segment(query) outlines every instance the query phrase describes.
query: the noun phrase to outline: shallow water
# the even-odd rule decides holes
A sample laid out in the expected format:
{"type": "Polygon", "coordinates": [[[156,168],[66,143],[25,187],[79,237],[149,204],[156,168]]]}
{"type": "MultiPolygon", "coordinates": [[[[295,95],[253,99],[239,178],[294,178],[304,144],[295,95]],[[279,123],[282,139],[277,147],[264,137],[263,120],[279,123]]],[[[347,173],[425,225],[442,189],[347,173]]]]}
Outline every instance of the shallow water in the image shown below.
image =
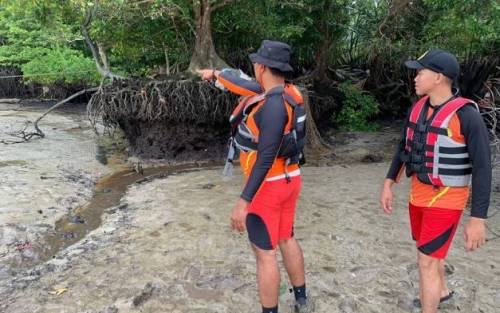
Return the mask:
{"type": "Polygon", "coordinates": [[[157,167],[144,169],[144,173],[138,173],[132,170],[123,170],[104,177],[97,182],[92,199],[80,207],[76,208],[73,212],[62,217],[55,224],[55,229],[44,235],[42,241],[43,245],[34,251],[39,255],[39,259],[34,262],[28,262],[23,265],[27,267],[42,263],[56,256],[57,253],[82,239],[91,231],[101,226],[102,216],[105,210],[113,207],[118,206],[128,187],[138,182],[164,177],[175,174],[210,169],[209,163],[202,168],[197,164],[185,164],[187,165],[157,167]]]}
{"type": "MultiPolygon", "coordinates": [[[[5,146],[0,155],[0,312],[76,312],[97,313],[152,312],[245,313],[259,311],[255,280],[255,261],[245,236],[231,232],[229,225],[230,212],[242,188],[242,178],[238,172],[231,178],[221,177],[219,168],[202,168],[198,165],[175,168],[147,168],[143,176],[119,167],[124,156],[103,154],[108,167],[96,161],[97,150],[92,132],[82,117],[54,115],[47,119],[47,138],[20,145],[5,146]],[[27,241],[35,246],[32,250],[17,251],[16,245],[27,241]]],[[[410,238],[406,208],[408,180],[396,187],[395,212],[391,217],[383,214],[378,206],[378,192],[389,163],[344,164],[304,168],[302,193],[296,219],[296,237],[304,249],[308,288],[317,305],[317,312],[357,312],[361,313],[388,312],[415,312],[410,303],[417,294],[417,271],[414,245],[410,238]]],[[[495,313],[500,311],[500,241],[488,232],[489,244],[475,253],[465,253],[460,227],[449,260],[448,279],[453,290],[457,291],[457,301],[441,312],[495,313]]],[[[361,143],[367,138],[352,138],[353,144],[346,142],[343,149],[351,151],[347,158],[361,160],[365,154],[374,152],[361,143]]],[[[290,295],[284,292],[288,286],[283,270],[279,310],[287,313],[290,295]]],[[[12,116],[34,118],[39,113],[19,112],[5,114],[0,108],[0,129],[12,116]]],[[[383,140],[371,134],[367,141],[381,140],[373,148],[390,154],[391,148],[381,148],[383,140]]],[[[487,222],[492,229],[500,228],[500,213],[487,222]]],[[[500,206],[498,190],[492,202],[492,212],[500,206]]]]}
{"type": "MultiPolygon", "coordinates": [[[[56,113],[50,114],[41,121],[40,126],[46,134],[46,138],[37,138],[27,142],[15,144],[0,144],[0,264],[22,265],[39,259],[38,248],[42,247],[41,234],[53,229],[56,222],[62,216],[82,205],[92,196],[94,183],[98,178],[111,172],[111,168],[101,164],[95,159],[96,149],[95,135],[82,112],[76,112],[63,115],[56,113]],[[30,251],[19,250],[18,245],[27,242],[34,248],[30,251]]],[[[35,107],[27,109],[17,105],[7,104],[0,102],[0,140],[9,142],[20,139],[8,134],[24,129],[26,121],[33,121],[42,114],[43,110],[35,107]]],[[[32,131],[31,125],[25,131],[32,131]]]]}

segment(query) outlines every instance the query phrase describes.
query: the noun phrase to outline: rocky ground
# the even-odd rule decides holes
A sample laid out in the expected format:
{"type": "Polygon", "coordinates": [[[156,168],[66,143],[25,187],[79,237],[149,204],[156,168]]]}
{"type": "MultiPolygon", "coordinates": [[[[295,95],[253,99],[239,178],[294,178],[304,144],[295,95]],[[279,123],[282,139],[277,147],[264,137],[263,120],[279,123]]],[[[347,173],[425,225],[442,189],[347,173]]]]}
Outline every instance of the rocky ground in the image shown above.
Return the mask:
{"type": "MultiPolygon", "coordinates": [[[[255,279],[255,261],[245,236],[232,232],[229,226],[230,211],[241,190],[242,179],[238,172],[231,178],[221,177],[221,168],[201,168],[176,172],[156,179],[145,179],[130,186],[120,202],[106,210],[100,227],[90,232],[84,239],[61,251],[50,261],[28,268],[3,265],[0,269],[0,312],[85,312],[89,313],[164,312],[240,312],[244,313],[259,312],[255,279]]],[[[385,215],[378,206],[378,194],[398,132],[385,131],[378,135],[345,134],[336,139],[344,146],[337,150],[337,160],[351,160],[303,168],[303,190],[296,217],[296,233],[305,253],[308,288],[316,304],[316,312],[370,313],[375,312],[416,312],[411,303],[417,292],[417,270],[414,244],[410,239],[407,212],[408,180],[396,187],[395,213],[391,216],[385,215]]],[[[488,231],[489,242],[479,252],[465,253],[460,227],[448,261],[447,273],[451,288],[457,292],[456,300],[439,312],[495,313],[500,311],[500,240],[488,231]]],[[[29,209],[14,211],[19,205],[13,195],[11,201],[0,204],[2,221],[11,220],[1,226],[15,227],[33,218],[29,209]]],[[[36,194],[41,185],[37,173],[23,184],[11,178],[10,186],[18,186],[26,192],[36,194]]],[[[290,295],[287,290],[289,286],[283,271],[279,312],[289,312],[290,295]]],[[[62,183],[67,189],[52,192],[62,198],[88,189],[62,183]]],[[[498,210],[500,202],[498,180],[491,208],[492,215],[498,210]]],[[[500,213],[487,222],[493,231],[500,229],[500,213]]],[[[2,179],[12,171],[22,172],[19,165],[9,165],[11,169],[2,171],[2,179]]],[[[15,254],[15,239],[1,244],[15,254]]],[[[32,207],[36,210],[58,202],[52,200],[32,207]]],[[[47,161],[39,166],[50,166],[47,161]]],[[[494,177],[500,177],[498,169],[494,177]]]]}

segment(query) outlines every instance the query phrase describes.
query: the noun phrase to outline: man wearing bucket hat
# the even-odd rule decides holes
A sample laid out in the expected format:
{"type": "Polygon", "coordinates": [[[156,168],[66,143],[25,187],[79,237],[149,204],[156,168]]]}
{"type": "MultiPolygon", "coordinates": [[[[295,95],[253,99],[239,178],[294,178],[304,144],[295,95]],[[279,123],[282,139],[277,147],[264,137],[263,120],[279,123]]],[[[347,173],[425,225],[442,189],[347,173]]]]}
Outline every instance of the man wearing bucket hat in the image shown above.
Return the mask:
{"type": "Polygon", "coordinates": [[[465,225],[463,235],[467,251],[476,250],[485,243],[485,221],[489,205],[492,178],[488,132],[485,126],[476,104],[471,100],[460,97],[454,87],[459,76],[459,65],[455,56],[444,50],[432,49],[417,60],[405,62],[408,68],[417,70],[415,81],[416,94],[423,97],[412,106],[406,119],[403,135],[385,180],[380,199],[381,205],[386,213],[391,213],[393,197],[391,188],[406,167],[406,176],[411,177],[411,188],[409,204],[409,212],[412,238],[416,241],[420,280],[419,284],[420,298],[414,300],[414,305],[422,308],[422,313],[437,313],[438,306],[453,299],[454,291],[449,291],[444,274],[444,261],[446,257],[463,211],[467,204],[472,186],[471,217],[465,225]]]}
{"type": "MultiPolygon", "coordinates": [[[[294,292],[295,300],[293,307],[294,312],[312,312],[314,306],[306,295],[304,262],[302,249],[293,236],[293,226],[296,206],[301,187],[301,174],[298,162],[301,151],[299,141],[304,142],[305,130],[305,113],[302,96],[296,87],[285,82],[285,76],[294,70],[289,64],[290,48],[287,44],[276,41],[264,40],[257,52],[250,55],[255,75],[255,81],[232,70],[213,70],[209,69],[198,71],[203,80],[215,80],[217,85],[241,96],[239,104],[233,113],[230,120],[233,131],[231,146],[240,151],[240,164],[246,180],[245,187],[232,213],[231,224],[233,229],[242,232],[246,229],[257,261],[257,276],[260,300],[263,313],[277,313],[280,282],[280,275],[276,253],[278,246],[294,292]],[[292,153],[285,153],[288,147],[293,147],[292,153]]],[[[232,162],[232,155],[227,159],[232,162]]]]}

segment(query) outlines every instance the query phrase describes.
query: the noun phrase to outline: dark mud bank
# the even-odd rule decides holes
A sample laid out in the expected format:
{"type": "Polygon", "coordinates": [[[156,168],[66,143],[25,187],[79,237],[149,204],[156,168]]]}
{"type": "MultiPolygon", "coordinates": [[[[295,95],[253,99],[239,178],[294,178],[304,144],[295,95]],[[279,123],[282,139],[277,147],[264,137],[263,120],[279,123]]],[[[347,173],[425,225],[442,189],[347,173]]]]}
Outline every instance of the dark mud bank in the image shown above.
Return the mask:
{"type": "Polygon", "coordinates": [[[227,152],[227,145],[230,132],[228,125],[221,124],[217,125],[202,123],[190,123],[182,124],[169,122],[168,120],[152,121],[143,121],[132,119],[126,119],[119,122],[120,127],[123,131],[126,138],[129,144],[129,148],[131,153],[145,159],[162,159],[173,160],[179,162],[191,161],[222,160],[227,152]]]}

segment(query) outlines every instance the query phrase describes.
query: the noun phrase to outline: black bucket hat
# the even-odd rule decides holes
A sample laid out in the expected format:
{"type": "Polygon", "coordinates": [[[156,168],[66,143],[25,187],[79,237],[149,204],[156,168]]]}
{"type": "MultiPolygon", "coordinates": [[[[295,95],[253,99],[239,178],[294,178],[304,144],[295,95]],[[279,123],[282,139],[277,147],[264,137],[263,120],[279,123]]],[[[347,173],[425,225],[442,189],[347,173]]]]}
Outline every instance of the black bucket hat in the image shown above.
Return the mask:
{"type": "Polygon", "coordinates": [[[447,51],[439,49],[432,49],[428,51],[417,60],[406,61],[405,66],[411,69],[419,69],[426,68],[438,73],[441,73],[454,81],[459,77],[460,71],[460,67],[457,59],[454,55],[447,51]]]}
{"type": "Polygon", "coordinates": [[[293,72],[293,67],[289,64],[291,49],[289,45],[285,43],[277,41],[264,40],[261,45],[257,52],[249,55],[251,62],[261,64],[271,68],[279,70],[283,72],[293,72]]]}

